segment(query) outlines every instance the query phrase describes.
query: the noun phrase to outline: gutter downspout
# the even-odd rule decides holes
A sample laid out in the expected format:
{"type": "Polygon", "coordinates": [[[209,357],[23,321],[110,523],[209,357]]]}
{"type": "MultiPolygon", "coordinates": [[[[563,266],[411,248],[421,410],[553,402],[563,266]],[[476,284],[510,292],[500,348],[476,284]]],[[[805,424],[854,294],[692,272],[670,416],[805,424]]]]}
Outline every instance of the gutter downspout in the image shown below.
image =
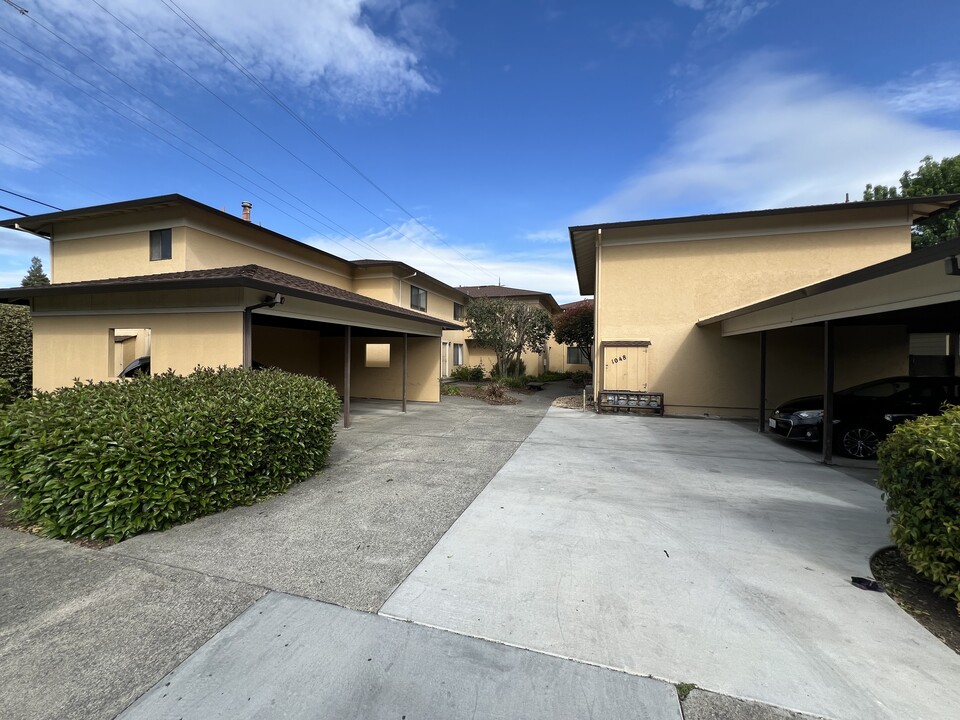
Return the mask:
{"type": "Polygon", "coordinates": [[[273,299],[264,301],[244,308],[243,313],[243,350],[242,367],[249,370],[252,366],[252,312],[263,307],[273,307],[277,304],[284,304],[285,298],[278,292],[273,299]]]}
{"type": "Polygon", "coordinates": [[[594,296],[594,342],[592,350],[593,356],[593,396],[595,412],[599,413],[599,406],[598,399],[603,380],[602,361],[599,350],[600,346],[600,327],[599,323],[600,313],[601,257],[602,229],[598,227],[596,241],[595,291],[594,296]]]}

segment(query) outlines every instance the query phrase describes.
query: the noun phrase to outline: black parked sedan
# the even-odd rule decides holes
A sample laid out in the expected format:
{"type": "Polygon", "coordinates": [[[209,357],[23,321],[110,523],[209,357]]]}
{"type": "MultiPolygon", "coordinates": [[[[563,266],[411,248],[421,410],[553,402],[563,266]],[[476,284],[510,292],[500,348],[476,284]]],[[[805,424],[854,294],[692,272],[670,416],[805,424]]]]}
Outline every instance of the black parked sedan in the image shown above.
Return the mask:
{"type": "MultiPolygon", "coordinates": [[[[939,414],[944,403],[956,404],[959,398],[960,377],[893,377],[872,381],[834,393],[834,446],[846,455],[858,458],[873,458],[881,440],[899,423],[918,416],[939,414]]],[[[791,440],[818,443],[822,437],[823,395],[793,399],[780,405],[768,420],[772,432],[791,440]]]]}

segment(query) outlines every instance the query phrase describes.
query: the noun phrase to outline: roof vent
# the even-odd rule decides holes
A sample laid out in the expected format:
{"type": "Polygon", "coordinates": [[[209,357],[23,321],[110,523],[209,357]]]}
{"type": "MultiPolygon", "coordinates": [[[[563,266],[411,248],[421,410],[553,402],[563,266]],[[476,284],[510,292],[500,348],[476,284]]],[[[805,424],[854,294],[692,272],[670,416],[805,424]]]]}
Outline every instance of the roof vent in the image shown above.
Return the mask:
{"type": "Polygon", "coordinates": [[[242,219],[245,221],[250,222],[251,218],[251,213],[252,203],[248,201],[244,201],[240,204],[242,205],[242,219]]]}

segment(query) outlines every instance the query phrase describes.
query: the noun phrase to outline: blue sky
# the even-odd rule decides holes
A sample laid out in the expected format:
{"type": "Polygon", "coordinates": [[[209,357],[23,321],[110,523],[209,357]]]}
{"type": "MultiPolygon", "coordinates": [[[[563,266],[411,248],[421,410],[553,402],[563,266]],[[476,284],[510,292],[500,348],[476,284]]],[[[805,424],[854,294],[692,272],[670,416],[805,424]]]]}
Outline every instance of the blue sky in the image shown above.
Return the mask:
{"type": "MultiPolygon", "coordinates": [[[[136,0],[16,0],[27,16],[0,2],[0,187],[65,209],[175,192],[239,214],[241,200],[252,200],[254,221],[347,258],[386,257],[405,261],[454,285],[497,283],[552,292],[561,303],[578,298],[566,229],[568,225],[832,202],[860,198],[865,182],[893,182],[927,154],[939,158],[960,153],[960,64],[954,40],[960,9],[955,0],[929,0],[919,9],[894,0],[654,0],[622,2],[395,0],[136,0]]],[[[47,243],[21,233],[0,234],[0,286],[17,285],[35,254],[47,261],[47,243]]],[[[48,209],[0,191],[0,204],[32,215],[48,209]]]]}

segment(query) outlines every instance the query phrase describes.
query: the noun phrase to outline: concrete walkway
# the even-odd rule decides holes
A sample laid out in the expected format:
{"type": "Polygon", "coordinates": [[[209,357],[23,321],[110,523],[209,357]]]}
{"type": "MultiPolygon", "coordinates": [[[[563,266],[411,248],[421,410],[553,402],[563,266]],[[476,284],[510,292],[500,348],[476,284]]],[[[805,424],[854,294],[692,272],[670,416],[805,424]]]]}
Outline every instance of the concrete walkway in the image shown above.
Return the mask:
{"type": "Polygon", "coordinates": [[[955,718],[960,704],[960,659],[882,594],[862,591],[849,584],[851,575],[869,575],[868,557],[890,541],[879,491],[859,479],[812,462],[786,446],[738,424],[715,421],[602,416],[553,408],[525,443],[381,610],[384,615],[639,674],[695,683],[705,688],[843,720],[921,718],[955,718]]]}

